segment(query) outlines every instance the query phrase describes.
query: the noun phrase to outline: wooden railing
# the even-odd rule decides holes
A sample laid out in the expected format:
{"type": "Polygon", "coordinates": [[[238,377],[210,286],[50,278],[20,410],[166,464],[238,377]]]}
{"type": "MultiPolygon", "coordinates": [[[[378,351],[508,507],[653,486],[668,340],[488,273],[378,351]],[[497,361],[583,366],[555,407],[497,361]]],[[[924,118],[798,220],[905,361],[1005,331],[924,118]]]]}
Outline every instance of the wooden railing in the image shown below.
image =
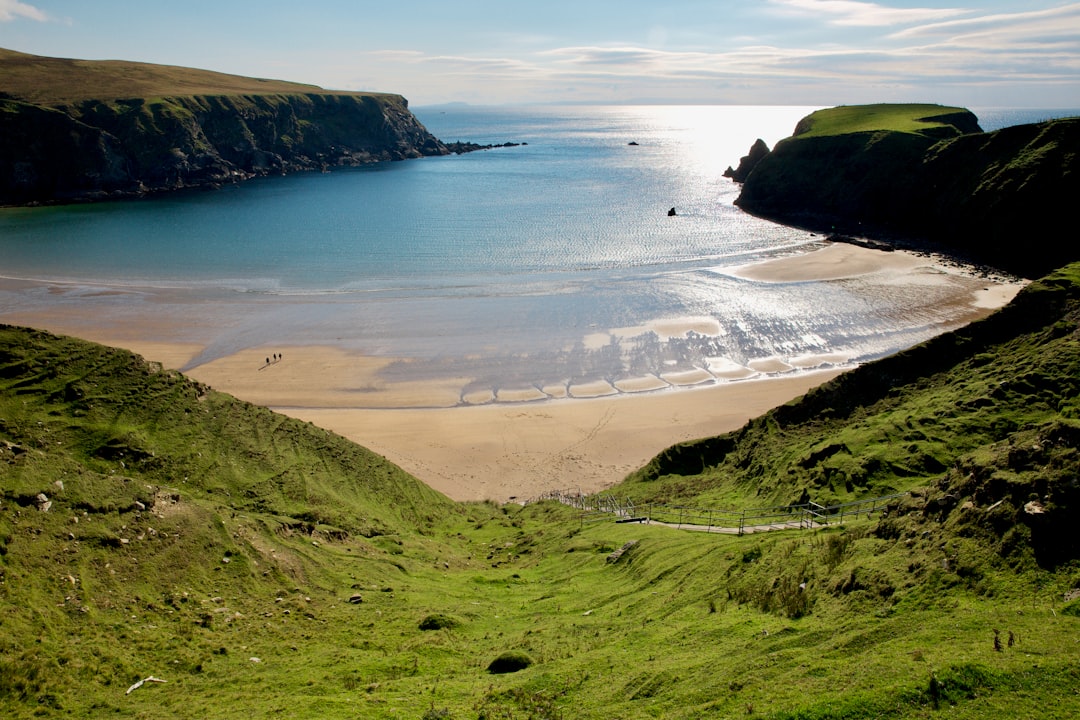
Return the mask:
{"type": "Polygon", "coordinates": [[[680,529],[737,534],[785,529],[808,529],[842,523],[846,517],[852,520],[865,516],[868,520],[885,509],[891,501],[908,495],[904,493],[882,496],[841,504],[826,506],[814,502],[738,510],[706,509],[655,503],[641,504],[609,494],[588,495],[574,492],[553,491],[540,496],[533,501],[552,500],[580,509],[582,522],[607,519],[614,515],[616,522],[637,522],[666,525],[680,529]]]}

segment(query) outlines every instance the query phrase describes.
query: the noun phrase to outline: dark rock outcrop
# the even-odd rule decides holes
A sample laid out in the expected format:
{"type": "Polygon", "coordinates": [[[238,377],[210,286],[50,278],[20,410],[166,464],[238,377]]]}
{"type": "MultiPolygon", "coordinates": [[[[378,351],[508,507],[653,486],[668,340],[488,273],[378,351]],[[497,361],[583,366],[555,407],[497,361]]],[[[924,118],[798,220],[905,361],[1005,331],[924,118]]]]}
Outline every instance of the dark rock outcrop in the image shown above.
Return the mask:
{"type": "Polygon", "coordinates": [[[371,162],[447,154],[450,150],[424,128],[408,109],[406,100],[398,95],[316,93],[188,96],[91,101],[49,106],[0,97],[0,205],[64,202],[134,196],[185,187],[210,187],[255,176],[365,164],[371,162]]]}
{"type": "Polygon", "coordinates": [[[920,133],[881,130],[801,137],[809,130],[802,121],[793,137],[781,141],[746,174],[737,205],[754,214],[819,231],[846,233],[896,241],[930,242],[942,248],[1032,278],[1080,258],[1080,244],[1067,229],[1072,225],[1071,208],[1080,193],[1080,118],[1056,120],[984,133],[969,121],[970,113],[953,118],[955,124],[920,133]]]}
{"type": "Polygon", "coordinates": [[[528,143],[506,142],[498,144],[480,144],[462,141],[444,143],[449,153],[462,154],[472,152],[501,148],[508,148],[528,145],[528,143]]]}
{"type": "Polygon", "coordinates": [[[738,167],[733,169],[729,166],[723,175],[732,179],[736,182],[742,183],[764,157],[768,155],[770,151],[767,144],[760,138],[751,146],[749,153],[741,158],[738,167]]]}

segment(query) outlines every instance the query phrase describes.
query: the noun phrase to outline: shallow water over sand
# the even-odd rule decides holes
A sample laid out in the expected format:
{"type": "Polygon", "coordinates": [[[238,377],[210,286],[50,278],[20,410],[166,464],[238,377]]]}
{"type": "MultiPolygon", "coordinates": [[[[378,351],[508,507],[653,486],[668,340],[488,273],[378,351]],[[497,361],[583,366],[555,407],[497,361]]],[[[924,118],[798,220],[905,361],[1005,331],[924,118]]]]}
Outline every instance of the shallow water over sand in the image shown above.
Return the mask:
{"type": "Polygon", "coordinates": [[[477,109],[450,107],[417,111],[421,119],[442,139],[529,143],[523,146],[350,170],[258,180],[223,190],[109,204],[0,211],[0,274],[21,280],[0,286],[0,321],[29,321],[70,332],[92,325],[97,336],[199,345],[187,369],[248,348],[323,345],[392,360],[379,373],[387,383],[457,377],[462,401],[521,400],[650,390],[859,362],[896,351],[967,320],[969,301],[987,282],[973,273],[931,264],[913,276],[882,272],[816,281],[767,282],[737,273],[746,264],[820,249],[822,238],[750,217],[732,205],[739,188],[721,175],[760,136],[773,145],[811,108],[686,107],[477,109]]]}

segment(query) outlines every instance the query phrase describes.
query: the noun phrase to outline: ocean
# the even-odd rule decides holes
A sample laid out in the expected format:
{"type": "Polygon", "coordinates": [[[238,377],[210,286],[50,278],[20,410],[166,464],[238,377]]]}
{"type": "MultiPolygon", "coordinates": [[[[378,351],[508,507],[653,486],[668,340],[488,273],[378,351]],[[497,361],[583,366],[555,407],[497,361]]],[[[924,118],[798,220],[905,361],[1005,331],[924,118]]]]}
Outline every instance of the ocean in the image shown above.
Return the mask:
{"type": "MultiPolygon", "coordinates": [[[[973,276],[913,288],[880,278],[788,283],[751,282],[731,274],[733,267],[821,248],[822,237],[748,216],[733,205],[739,187],[721,175],[760,137],[771,146],[814,108],[702,106],[581,107],[569,106],[481,108],[453,105],[413,110],[441,140],[523,144],[460,155],[254,180],[227,188],[108,203],[0,210],[0,275],[22,281],[0,288],[0,318],[78,310],[121,332],[125,324],[161,318],[158,340],[205,346],[188,368],[251,346],[329,345],[372,356],[410,360],[387,368],[388,380],[471,377],[464,390],[532,387],[696,373],[694,382],[724,382],[757,374],[755,362],[795,371],[835,364],[854,364],[895,352],[957,324],[953,299],[973,276]]],[[[1076,112],[996,109],[978,112],[986,129],[1076,112]]]]}

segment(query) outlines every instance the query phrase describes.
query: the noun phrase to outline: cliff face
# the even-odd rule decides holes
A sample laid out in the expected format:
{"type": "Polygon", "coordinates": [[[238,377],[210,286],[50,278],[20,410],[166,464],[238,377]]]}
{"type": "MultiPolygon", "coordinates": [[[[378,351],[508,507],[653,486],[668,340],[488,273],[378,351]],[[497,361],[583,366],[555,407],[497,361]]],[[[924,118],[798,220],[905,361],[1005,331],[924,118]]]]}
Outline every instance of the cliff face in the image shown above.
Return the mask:
{"type": "Polygon", "coordinates": [[[10,205],[123,197],[186,187],[212,186],[253,176],[444,154],[449,150],[418,122],[401,96],[313,93],[211,95],[80,101],[66,104],[46,105],[0,97],[0,205],[10,205]]]}
{"type": "Polygon", "coordinates": [[[737,204],[754,214],[823,231],[834,231],[886,238],[928,241],[1022,275],[1037,276],[1080,258],[1080,247],[1069,227],[1071,205],[1080,194],[1077,160],[1080,149],[1080,120],[1075,118],[1009,128],[986,134],[966,122],[957,122],[950,138],[940,128],[926,134],[883,130],[819,135],[805,132],[782,141],[747,172],[737,204]]]}

